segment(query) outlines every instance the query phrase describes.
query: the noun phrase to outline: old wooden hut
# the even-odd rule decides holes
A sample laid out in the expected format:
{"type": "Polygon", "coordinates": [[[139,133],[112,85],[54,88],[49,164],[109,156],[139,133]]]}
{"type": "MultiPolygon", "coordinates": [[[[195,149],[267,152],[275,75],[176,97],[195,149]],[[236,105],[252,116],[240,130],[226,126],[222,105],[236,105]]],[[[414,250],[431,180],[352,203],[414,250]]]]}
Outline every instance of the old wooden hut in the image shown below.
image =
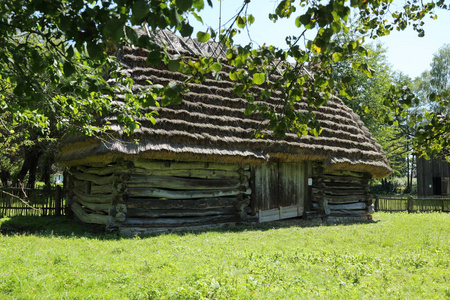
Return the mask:
{"type": "MultiPolygon", "coordinates": [[[[267,121],[257,115],[245,115],[244,111],[248,103],[235,95],[232,88],[234,83],[229,80],[226,72],[219,72],[219,78],[208,78],[202,83],[190,84],[190,92],[183,95],[183,101],[180,105],[154,108],[159,112],[156,125],[145,119],[141,119],[142,126],[130,136],[125,136],[112,115],[107,120],[113,124],[110,132],[101,138],[84,136],[66,137],[62,142],[57,159],[61,165],[70,167],[70,198],[72,210],[82,221],[103,224],[110,230],[118,229],[124,235],[200,229],[231,225],[250,220],[262,222],[302,216],[314,216],[333,221],[370,219],[372,214],[368,182],[373,177],[383,177],[391,172],[381,148],[372,137],[357,115],[338,98],[332,98],[327,105],[319,108],[316,113],[323,129],[319,137],[288,134],[283,140],[268,134],[259,140],[254,137],[255,130],[264,127],[267,121]]],[[[182,80],[183,74],[169,71],[165,66],[151,67],[146,63],[147,51],[140,49],[125,48],[119,56],[124,66],[124,73],[134,79],[137,90],[149,82],[165,84],[182,80]]],[[[211,53],[211,43],[201,44],[191,39],[183,39],[167,32],[157,33],[156,39],[164,39],[172,52],[194,57],[211,53]]],[[[275,105],[282,100],[275,96],[270,99],[270,105],[275,105]]],[[[298,103],[298,110],[307,110],[306,103],[298,103]]]]}
{"type": "Polygon", "coordinates": [[[423,157],[417,158],[417,184],[418,192],[419,196],[450,196],[450,164],[444,158],[440,157],[435,157],[431,159],[427,160],[423,157]]]}

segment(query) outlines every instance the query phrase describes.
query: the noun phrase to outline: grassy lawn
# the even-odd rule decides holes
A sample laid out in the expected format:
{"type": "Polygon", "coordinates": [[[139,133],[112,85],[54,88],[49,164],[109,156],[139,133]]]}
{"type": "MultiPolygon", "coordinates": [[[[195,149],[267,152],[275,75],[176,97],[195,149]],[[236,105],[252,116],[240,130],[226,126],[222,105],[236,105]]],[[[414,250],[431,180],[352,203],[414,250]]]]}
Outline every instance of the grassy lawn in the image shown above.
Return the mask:
{"type": "Polygon", "coordinates": [[[224,231],[163,235],[154,237],[122,239],[116,236],[100,234],[98,229],[75,224],[63,218],[22,218],[0,219],[0,295],[1,299],[229,299],[450,299],[450,215],[438,213],[422,214],[396,214],[378,213],[373,216],[381,221],[376,223],[329,226],[310,226],[299,220],[286,223],[281,222],[224,231]]]}

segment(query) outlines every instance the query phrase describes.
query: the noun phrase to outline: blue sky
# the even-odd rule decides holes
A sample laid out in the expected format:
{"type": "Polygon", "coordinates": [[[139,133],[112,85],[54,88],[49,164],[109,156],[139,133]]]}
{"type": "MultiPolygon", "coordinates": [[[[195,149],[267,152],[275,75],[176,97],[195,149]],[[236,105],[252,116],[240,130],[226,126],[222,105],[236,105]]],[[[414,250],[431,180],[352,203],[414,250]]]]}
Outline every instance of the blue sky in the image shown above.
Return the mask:
{"type": "MultiPolygon", "coordinates": [[[[445,44],[450,44],[450,11],[438,10],[438,20],[427,19],[425,27],[425,37],[419,38],[415,32],[411,28],[401,32],[393,32],[388,36],[377,39],[383,44],[387,50],[387,58],[393,70],[401,72],[413,78],[419,75],[424,71],[428,69],[434,54],[445,44]]],[[[293,35],[298,34],[298,29],[294,24],[295,18],[279,21],[275,24],[268,20],[267,15],[273,11],[279,1],[273,0],[252,0],[249,5],[248,13],[253,14],[256,19],[255,23],[250,27],[250,35],[253,41],[257,44],[270,44],[285,48],[284,38],[288,35],[293,35]]],[[[205,23],[217,30],[219,23],[219,12],[220,2],[217,0],[212,0],[214,6],[211,10],[208,6],[200,13],[205,23]]],[[[243,1],[241,0],[222,0],[222,25],[236,14],[243,1]]],[[[249,43],[248,34],[244,30],[236,41],[240,43],[249,43]]],[[[198,30],[203,29],[199,25],[195,27],[198,30]]]]}

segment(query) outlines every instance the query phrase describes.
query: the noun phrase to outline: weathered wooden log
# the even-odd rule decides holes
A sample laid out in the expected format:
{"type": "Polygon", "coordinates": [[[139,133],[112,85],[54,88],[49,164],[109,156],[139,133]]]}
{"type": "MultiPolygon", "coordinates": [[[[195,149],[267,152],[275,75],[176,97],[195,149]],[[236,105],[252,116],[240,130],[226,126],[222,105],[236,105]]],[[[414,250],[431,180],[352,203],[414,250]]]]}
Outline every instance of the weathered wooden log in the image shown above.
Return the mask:
{"type": "Polygon", "coordinates": [[[365,210],[331,210],[331,215],[347,215],[362,216],[367,214],[367,211],[365,210]]]}
{"type": "Polygon", "coordinates": [[[358,210],[365,209],[367,206],[367,204],[363,202],[357,202],[357,203],[339,204],[330,204],[329,207],[332,211],[337,210],[358,210]]]}
{"type": "Polygon", "coordinates": [[[111,206],[111,204],[97,203],[92,203],[83,201],[83,200],[76,195],[74,195],[73,200],[73,201],[77,202],[83,206],[86,207],[91,210],[96,211],[103,212],[107,213],[109,210],[111,206]]]}
{"type": "Polygon", "coordinates": [[[327,200],[322,197],[322,198],[317,199],[316,203],[321,207],[324,207],[328,206],[328,200],[327,200]]]}
{"type": "Polygon", "coordinates": [[[312,189],[312,193],[315,195],[323,195],[324,193],[325,187],[313,187],[312,189]]]}
{"type": "MultiPolygon", "coordinates": [[[[195,178],[210,179],[240,179],[242,175],[235,171],[213,170],[177,170],[169,169],[155,170],[151,170],[135,168],[132,172],[137,175],[141,175],[150,176],[152,175],[157,176],[174,176],[195,178]]],[[[246,171],[242,173],[249,178],[251,173],[246,171]]]]}
{"type": "Polygon", "coordinates": [[[97,175],[102,176],[114,174],[116,172],[120,172],[126,170],[125,166],[115,164],[117,165],[104,165],[101,167],[95,167],[79,166],[78,165],[77,170],[83,173],[85,173],[97,175]]]}
{"type": "Polygon", "coordinates": [[[323,180],[323,181],[325,184],[336,183],[350,183],[362,185],[367,184],[368,180],[364,178],[354,177],[346,177],[334,176],[330,176],[324,175],[323,180]]]}
{"type": "Polygon", "coordinates": [[[167,190],[154,188],[134,188],[128,187],[125,192],[129,197],[149,197],[154,198],[177,199],[184,199],[207,198],[212,198],[228,196],[234,196],[242,194],[246,194],[249,195],[252,191],[249,189],[242,191],[238,189],[230,190],[209,190],[205,191],[201,190],[189,191],[167,190]]]}
{"type": "Polygon", "coordinates": [[[365,195],[365,190],[361,189],[350,189],[346,190],[334,189],[327,187],[324,192],[325,195],[338,196],[357,195],[365,195]]]}
{"type": "Polygon", "coordinates": [[[348,190],[355,189],[361,189],[368,190],[368,185],[364,183],[352,183],[334,182],[328,182],[327,181],[326,186],[328,189],[336,189],[345,190],[350,189],[348,190]]]}
{"type": "Polygon", "coordinates": [[[95,203],[104,204],[111,203],[113,199],[113,195],[111,194],[105,194],[89,195],[79,190],[74,188],[72,191],[81,201],[91,203],[95,203]]]}
{"type": "Polygon", "coordinates": [[[198,225],[211,225],[217,223],[224,223],[235,222],[236,220],[235,216],[225,215],[218,216],[192,217],[168,218],[127,218],[123,223],[117,224],[117,227],[121,226],[126,227],[176,227],[198,225]]]}
{"type": "Polygon", "coordinates": [[[100,185],[92,184],[91,187],[90,192],[91,190],[91,194],[108,194],[113,192],[114,186],[111,184],[104,185],[100,185]]]}
{"type": "Polygon", "coordinates": [[[312,206],[314,210],[321,214],[329,215],[331,212],[330,206],[328,205],[326,205],[324,206],[317,203],[312,203],[312,206]]]}
{"type": "Polygon", "coordinates": [[[128,210],[127,205],[122,203],[118,203],[120,204],[115,205],[115,207],[114,207],[117,212],[121,212],[126,213],[128,210]]]}
{"type": "Polygon", "coordinates": [[[238,179],[202,179],[186,178],[171,176],[141,176],[131,175],[129,179],[126,183],[129,187],[151,187],[186,190],[190,190],[229,189],[237,189],[242,185],[238,179]]]}
{"type": "Polygon", "coordinates": [[[355,172],[351,171],[337,170],[324,170],[324,173],[323,173],[325,176],[328,175],[334,176],[353,177],[367,178],[367,174],[365,173],[355,172]]]}
{"type": "Polygon", "coordinates": [[[124,222],[126,220],[126,216],[125,213],[121,212],[117,212],[114,216],[114,220],[117,222],[124,222]]]}
{"type": "Polygon", "coordinates": [[[83,209],[79,203],[75,202],[73,202],[71,206],[71,208],[74,213],[77,217],[79,219],[83,222],[86,223],[101,224],[106,225],[108,220],[108,216],[107,215],[103,215],[92,213],[90,214],[83,210],[83,209]]]}
{"type": "Polygon", "coordinates": [[[250,203],[250,199],[249,197],[245,197],[245,198],[241,200],[237,203],[234,206],[234,207],[237,212],[241,212],[245,210],[249,205],[250,203]]]}
{"type": "Polygon", "coordinates": [[[143,209],[129,208],[126,214],[128,218],[133,217],[155,218],[180,217],[194,217],[217,216],[225,216],[223,215],[233,216],[237,211],[232,207],[227,208],[209,209],[191,209],[175,210],[171,209],[169,210],[165,209],[161,210],[155,210],[143,209]]]}
{"type": "Polygon", "coordinates": [[[110,184],[113,183],[113,175],[105,176],[100,176],[93,174],[78,172],[74,172],[73,175],[76,179],[80,180],[89,181],[94,183],[100,185],[110,184]]]}
{"type": "Polygon", "coordinates": [[[236,227],[236,222],[231,222],[200,225],[185,226],[175,227],[119,227],[119,234],[122,236],[127,237],[141,235],[151,235],[169,233],[173,232],[200,231],[222,228],[236,227]]]}
{"type": "Polygon", "coordinates": [[[158,161],[146,161],[138,160],[134,162],[134,166],[140,168],[151,170],[163,170],[167,169],[180,170],[205,170],[203,169],[215,170],[236,171],[240,169],[249,169],[249,165],[229,164],[225,164],[205,162],[180,162],[158,161]]]}
{"type": "Polygon", "coordinates": [[[324,195],[324,199],[326,199],[330,204],[335,203],[335,204],[346,203],[358,202],[362,202],[366,201],[366,197],[363,195],[356,195],[340,196],[336,196],[324,195]]]}
{"type": "Polygon", "coordinates": [[[87,181],[73,179],[71,183],[72,183],[72,188],[75,188],[79,190],[84,192],[85,193],[89,194],[91,189],[91,182],[87,181]]]}
{"type": "Polygon", "coordinates": [[[205,198],[178,200],[166,200],[143,198],[129,198],[127,201],[127,205],[128,209],[132,208],[141,209],[139,208],[146,209],[208,209],[219,208],[232,207],[241,201],[235,197],[217,197],[215,198],[205,198]]]}

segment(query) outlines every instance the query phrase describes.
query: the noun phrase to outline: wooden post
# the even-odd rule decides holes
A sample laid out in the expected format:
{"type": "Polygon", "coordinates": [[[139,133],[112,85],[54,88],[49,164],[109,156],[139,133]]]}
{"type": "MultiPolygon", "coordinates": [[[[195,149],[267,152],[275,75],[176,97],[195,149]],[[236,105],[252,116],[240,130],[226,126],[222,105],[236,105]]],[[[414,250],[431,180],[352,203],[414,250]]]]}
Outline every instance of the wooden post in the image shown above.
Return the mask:
{"type": "Polygon", "coordinates": [[[375,205],[374,209],[375,207],[375,212],[378,212],[379,210],[379,199],[378,195],[375,195],[375,205]]]}
{"type": "Polygon", "coordinates": [[[55,216],[61,216],[61,210],[62,194],[62,190],[61,186],[57,185],[56,187],[55,198],[55,216]]]}
{"type": "Polygon", "coordinates": [[[413,210],[413,197],[410,195],[408,195],[407,203],[407,207],[408,213],[411,213],[413,210]]]}
{"type": "Polygon", "coordinates": [[[75,216],[73,212],[71,207],[73,202],[74,194],[73,192],[74,188],[74,183],[75,179],[72,175],[73,170],[74,172],[74,168],[71,168],[69,173],[68,171],[67,182],[68,184],[65,186],[69,188],[68,189],[66,193],[65,212],[66,216],[70,218],[74,218],[75,216]]]}

